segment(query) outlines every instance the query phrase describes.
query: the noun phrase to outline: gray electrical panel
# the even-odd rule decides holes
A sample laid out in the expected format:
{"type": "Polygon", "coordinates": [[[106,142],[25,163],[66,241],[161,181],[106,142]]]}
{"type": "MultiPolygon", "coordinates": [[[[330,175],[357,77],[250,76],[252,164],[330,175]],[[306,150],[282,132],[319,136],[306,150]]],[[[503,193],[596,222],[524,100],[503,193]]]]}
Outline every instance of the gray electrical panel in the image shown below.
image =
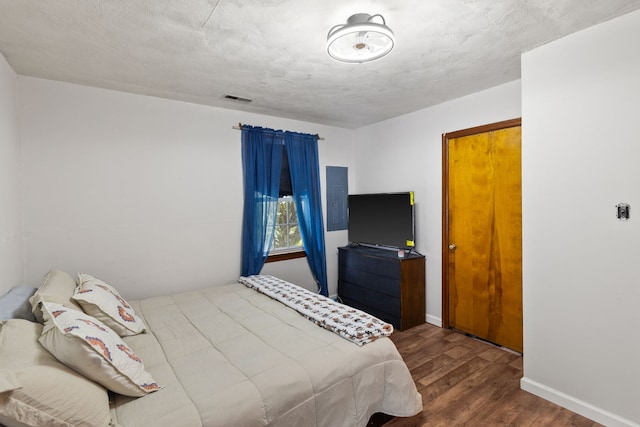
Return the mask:
{"type": "Polygon", "coordinates": [[[327,214],[327,231],[348,230],[348,168],[344,167],[326,166],[326,188],[327,206],[326,210],[327,214]]]}

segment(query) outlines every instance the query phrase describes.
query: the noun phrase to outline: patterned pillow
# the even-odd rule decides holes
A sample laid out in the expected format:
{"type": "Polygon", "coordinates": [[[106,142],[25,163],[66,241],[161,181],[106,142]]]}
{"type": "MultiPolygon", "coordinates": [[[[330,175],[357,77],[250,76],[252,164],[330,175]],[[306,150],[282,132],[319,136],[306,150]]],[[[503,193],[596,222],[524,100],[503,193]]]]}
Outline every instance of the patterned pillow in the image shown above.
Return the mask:
{"type": "Polygon", "coordinates": [[[45,323],[39,342],[61,362],[112,391],[124,395],[138,397],[157,390],[161,388],[145,369],[142,361],[122,340],[117,334],[98,320],[78,311],[67,308],[59,304],[45,302],[42,306],[45,323]]]}
{"type": "Polygon", "coordinates": [[[76,302],[81,306],[84,312],[104,323],[112,329],[120,336],[127,336],[139,334],[145,331],[145,326],[141,319],[136,315],[133,309],[120,295],[116,289],[102,281],[90,275],[84,274],[78,274],[78,281],[79,285],[72,298],[76,302]]]}

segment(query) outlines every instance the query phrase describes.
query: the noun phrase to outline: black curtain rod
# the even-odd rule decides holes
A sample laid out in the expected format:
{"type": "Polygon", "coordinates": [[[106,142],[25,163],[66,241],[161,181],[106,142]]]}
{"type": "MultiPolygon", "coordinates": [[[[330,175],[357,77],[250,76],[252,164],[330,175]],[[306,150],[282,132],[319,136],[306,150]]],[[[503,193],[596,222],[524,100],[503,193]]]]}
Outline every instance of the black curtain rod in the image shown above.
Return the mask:
{"type": "MultiPolygon", "coordinates": [[[[236,126],[232,126],[232,128],[238,130],[242,130],[242,123],[238,123],[238,125],[236,126]]],[[[323,140],[326,138],[321,137],[317,134],[314,135],[319,139],[317,140],[323,140]]]]}

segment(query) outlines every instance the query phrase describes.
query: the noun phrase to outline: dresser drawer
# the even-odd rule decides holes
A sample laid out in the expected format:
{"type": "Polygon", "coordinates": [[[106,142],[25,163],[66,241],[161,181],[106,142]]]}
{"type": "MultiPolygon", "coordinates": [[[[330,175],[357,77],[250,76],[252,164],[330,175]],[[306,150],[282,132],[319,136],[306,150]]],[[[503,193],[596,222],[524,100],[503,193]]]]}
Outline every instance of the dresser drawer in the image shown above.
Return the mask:
{"type": "Polygon", "coordinates": [[[399,298],[400,294],[400,279],[377,275],[373,273],[356,269],[348,268],[340,268],[339,277],[339,281],[346,282],[356,285],[393,297],[399,298]]]}
{"type": "Polygon", "coordinates": [[[391,298],[387,296],[373,291],[369,291],[364,294],[364,301],[366,305],[372,308],[388,314],[389,315],[400,314],[400,298],[391,298]]]}
{"type": "Polygon", "coordinates": [[[401,273],[401,266],[399,261],[395,259],[390,259],[370,257],[363,257],[365,260],[365,268],[367,272],[377,275],[386,277],[395,278],[399,278],[401,273]]]}
{"type": "Polygon", "coordinates": [[[358,253],[352,252],[345,250],[339,250],[339,259],[341,267],[347,267],[351,269],[365,270],[365,258],[358,253]]]}
{"type": "Polygon", "coordinates": [[[396,298],[400,298],[400,281],[399,277],[393,278],[377,275],[371,272],[366,272],[364,275],[364,281],[357,283],[373,291],[396,298]]]}
{"type": "Polygon", "coordinates": [[[367,289],[355,285],[351,283],[340,280],[338,284],[338,293],[341,299],[348,299],[352,301],[356,301],[361,303],[365,303],[365,296],[367,289]]]}
{"type": "Polygon", "coordinates": [[[345,301],[356,302],[359,304],[358,308],[369,313],[368,308],[375,309],[377,313],[384,313],[386,317],[391,316],[398,316],[400,312],[400,299],[374,291],[371,287],[363,287],[349,282],[339,281],[339,285],[338,292],[340,297],[345,301]]]}
{"type": "Polygon", "coordinates": [[[357,284],[361,284],[365,282],[366,278],[366,274],[364,270],[355,268],[351,266],[345,266],[341,264],[339,270],[339,280],[345,281],[357,284]]]}

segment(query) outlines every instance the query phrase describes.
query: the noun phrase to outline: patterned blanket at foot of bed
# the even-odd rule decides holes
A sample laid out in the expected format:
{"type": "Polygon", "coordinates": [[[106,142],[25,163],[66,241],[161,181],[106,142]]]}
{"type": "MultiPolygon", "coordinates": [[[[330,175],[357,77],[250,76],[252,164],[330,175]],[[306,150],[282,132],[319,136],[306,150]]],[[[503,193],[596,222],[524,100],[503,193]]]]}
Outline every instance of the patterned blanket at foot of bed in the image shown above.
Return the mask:
{"type": "Polygon", "coordinates": [[[393,326],[379,319],[364,312],[342,304],[322,295],[314,293],[301,287],[272,276],[264,275],[254,275],[246,277],[240,277],[239,282],[282,303],[296,311],[319,326],[331,331],[348,340],[360,346],[373,341],[381,337],[388,336],[393,332],[393,326]]]}

